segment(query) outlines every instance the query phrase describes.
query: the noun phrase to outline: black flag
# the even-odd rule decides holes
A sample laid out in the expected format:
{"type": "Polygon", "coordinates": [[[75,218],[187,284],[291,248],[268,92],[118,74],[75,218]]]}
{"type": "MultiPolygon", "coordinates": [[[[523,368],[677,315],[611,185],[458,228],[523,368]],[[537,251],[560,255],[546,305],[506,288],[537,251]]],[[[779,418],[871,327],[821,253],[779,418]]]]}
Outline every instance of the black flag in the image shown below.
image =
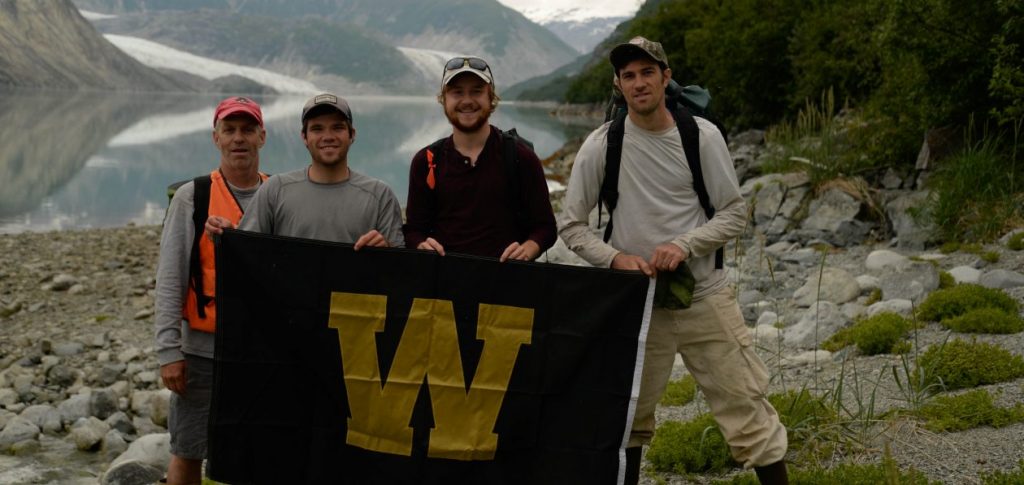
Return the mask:
{"type": "Polygon", "coordinates": [[[217,250],[217,322],[214,385],[208,452],[210,478],[227,483],[434,484],[609,484],[621,482],[625,446],[637,396],[649,310],[648,278],[638,273],[548,264],[525,263],[403,249],[352,249],[351,245],[226,231],[217,250]]]}

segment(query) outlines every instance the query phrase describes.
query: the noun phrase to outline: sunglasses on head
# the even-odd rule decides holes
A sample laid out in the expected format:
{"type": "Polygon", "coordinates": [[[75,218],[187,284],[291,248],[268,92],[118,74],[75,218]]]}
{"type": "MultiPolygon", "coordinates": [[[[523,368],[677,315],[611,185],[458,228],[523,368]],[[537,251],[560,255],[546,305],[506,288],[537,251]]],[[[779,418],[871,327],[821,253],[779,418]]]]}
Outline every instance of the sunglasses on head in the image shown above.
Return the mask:
{"type": "Polygon", "coordinates": [[[457,70],[467,65],[473,69],[483,72],[489,69],[488,65],[484,60],[473,57],[456,57],[451,59],[446,63],[445,68],[446,71],[457,70]]]}

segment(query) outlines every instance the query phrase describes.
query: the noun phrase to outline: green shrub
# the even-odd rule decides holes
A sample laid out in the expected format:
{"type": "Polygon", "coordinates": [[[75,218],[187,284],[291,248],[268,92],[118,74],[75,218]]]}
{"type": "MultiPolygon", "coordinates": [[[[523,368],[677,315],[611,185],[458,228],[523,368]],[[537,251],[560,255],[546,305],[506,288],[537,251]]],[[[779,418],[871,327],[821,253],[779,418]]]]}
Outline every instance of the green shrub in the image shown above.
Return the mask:
{"type": "MultiPolygon", "coordinates": [[[[979,141],[970,143],[960,152],[943,161],[941,165],[927,181],[933,196],[931,211],[935,225],[941,237],[947,240],[991,240],[1004,233],[1021,214],[1021,209],[1014,202],[1014,194],[1006,180],[1013,177],[1013,167],[1007,167],[1005,150],[1000,137],[991,135],[986,136],[979,141]]],[[[961,251],[975,253],[987,260],[993,256],[984,252],[979,245],[975,251],[962,246],[961,251]]]]}
{"type": "Polygon", "coordinates": [[[1024,404],[1019,404],[1010,408],[999,408],[994,405],[992,396],[987,390],[978,389],[954,396],[939,396],[918,410],[917,416],[924,420],[926,428],[936,432],[949,431],[959,431],[984,426],[990,426],[996,428],[1004,427],[1024,420],[1024,404]]]}
{"type": "Polygon", "coordinates": [[[920,356],[910,382],[921,383],[925,386],[942,385],[947,391],[1003,382],[1024,376],[1024,358],[1012,354],[1000,346],[986,343],[971,342],[958,339],[941,345],[932,345],[920,356]],[[920,378],[923,371],[924,379],[920,378]]]}
{"type": "Polygon", "coordinates": [[[982,485],[1024,485],[1024,460],[1020,460],[1018,470],[1008,472],[996,471],[989,473],[982,473],[980,477],[982,481],[982,485]]]}
{"type": "Polygon", "coordinates": [[[1009,296],[1000,290],[987,288],[976,284],[961,284],[953,287],[932,292],[919,307],[918,314],[921,319],[927,321],[940,321],[944,319],[961,315],[972,309],[981,308],[998,308],[1015,315],[1018,311],[1018,303],[1009,296]]]}
{"type": "Polygon", "coordinates": [[[666,406],[682,406],[693,401],[696,395],[696,382],[692,375],[688,374],[679,380],[669,382],[659,404],[666,406]]]}
{"type": "Polygon", "coordinates": [[[986,251],[980,254],[981,259],[991,264],[997,263],[1000,259],[999,253],[995,251],[986,251]]]}
{"type": "Polygon", "coordinates": [[[1011,334],[1024,331],[1024,321],[1016,314],[1009,314],[1002,310],[994,308],[978,308],[959,316],[945,319],[940,322],[943,326],[957,332],[968,333],[1011,334]]]}
{"type": "Polygon", "coordinates": [[[884,312],[860,321],[852,326],[841,330],[828,339],[822,346],[825,350],[836,351],[854,343],[863,355],[873,355],[885,353],[892,353],[895,346],[900,343],[907,334],[913,327],[912,322],[894,312],[884,312]]]}
{"type": "Polygon", "coordinates": [[[669,421],[658,427],[646,456],[656,471],[669,472],[680,474],[713,472],[722,470],[735,465],[723,436],[711,414],[705,413],[690,421],[685,422],[669,421]]]}
{"type": "Polygon", "coordinates": [[[1012,250],[1017,251],[1024,250],[1024,231],[1015,234],[1011,236],[1007,244],[1007,247],[1012,250]]]}
{"type": "Polygon", "coordinates": [[[865,302],[865,306],[869,306],[877,302],[881,301],[883,297],[883,291],[879,288],[873,288],[865,302]]]}
{"type": "Polygon", "coordinates": [[[941,289],[950,288],[956,285],[956,281],[954,277],[948,272],[944,271],[939,271],[939,288],[941,289]]]}
{"type": "Polygon", "coordinates": [[[960,243],[955,241],[947,241],[941,245],[939,249],[942,254],[950,254],[955,252],[960,249],[960,243]]]}
{"type": "MultiPolygon", "coordinates": [[[[880,464],[863,464],[841,463],[831,468],[823,468],[815,467],[804,469],[793,467],[789,468],[789,484],[794,485],[868,485],[889,484],[912,485],[941,485],[942,481],[931,481],[922,473],[912,468],[908,470],[902,470],[892,458],[887,456],[880,464]]],[[[728,480],[713,480],[712,485],[759,485],[758,481],[754,473],[745,473],[728,480]]]]}

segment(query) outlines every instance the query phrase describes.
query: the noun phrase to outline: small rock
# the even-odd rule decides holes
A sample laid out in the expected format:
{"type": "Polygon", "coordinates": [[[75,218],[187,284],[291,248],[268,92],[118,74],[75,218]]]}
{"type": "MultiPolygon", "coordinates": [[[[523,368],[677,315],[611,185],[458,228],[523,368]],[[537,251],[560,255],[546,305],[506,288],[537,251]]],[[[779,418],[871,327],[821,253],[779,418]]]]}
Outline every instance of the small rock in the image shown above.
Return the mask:
{"type": "Polygon", "coordinates": [[[41,405],[33,405],[28,407],[21,412],[19,416],[28,420],[38,427],[44,433],[52,435],[59,433],[63,430],[63,426],[60,413],[53,406],[40,404],[41,405]]]}
{"type": "Polygon", "coordinates": [[[24,457],[36,455],[41,448],[40,442],[36,439],[26,439],[12,444],[9,449],[12,455],[17,456],[24,457]]]}
{"type": "Polygon", "coordinates": [[[77,394],[58,404],[57,409],[61,416],[62,422],[67,425],[77,422],[80,419],[85,418],[90,416],[90,399],[91,391],[77,394]]]}
{"type": "Polygon", "coordinates": [[[131,347],[118,354],[117,360],[122,363],[127,363],[136,359],[141,356],[141,352],[137,348],[131,347]]]}
{"type": "Polygon", "coordinates": [[[159,481],[163,476],[164,472],[158,469],[135,460],[130,461],[124,461],[111,466],[104,474],[100,482],[101,485],[128,485],[149,484],[159,481]]]}
{"type": "Polygon", "coordinates": [[[170,435],[166,433],[161,433],[157,434],[150,434],[142,436],[130,444],[129,448],[112,462],[110,469],[113,469],[122,463],[133,461],[146,465],[158,470],[162,473],[166,470],[171,458],[170,451],[170,435]]]}
{"type": "Polygon", "coordinates": [[[94,449],[100,444],[104,437],[110,429],[109,425],[103,421],[95,417],[91,417],[79,419],[71,428],[70,438],[75,444],[78,450],[89,451],[94,449]]]}
{"type": "Polygon", "coordinates": [[[171,391],[167,389],[162,389],[157,391],[150,403],[151,408],[150,417],[153,423],[166,428],[169,414],[171,391]]]}
{"type": "Polygon", "coordinates": [[[14,389],[4,388],[0,390],[0,406],[7,407],[16,403],[19,402],[19,394],[14,389]]]}
{"type": "Polygon", "coordinates": [[[969,266],[957,266],[948,271],[948,272],[958,284],[966,283],[975,284],[979,282],[982,272],[979,270],[969,266]]]}
{"type": "Polygon", "coordinates": [[[75,371],[63,365],[56,365],[51,368],[47,374],[47,382],[52,385],[66,388],[75,382],[78,376],[75,371]]]}
{"type": "Polygon", "coordinates": [[[139,383],[144,384],[153,384],[157,382],[158,378],[156,372],[152,371],[143,371],[135,375],[134,380],[139,383]]]}
{"type": "Polygon", "coordinates": [[[90,401],[90,411],[91,415],[104,420],[118,411],[118,396],[114,390],[108,388],[106,389],[96,389],[91,392],[90,401]]]}
{"type": "Polygon", "coordinates": [[[791,368],[792,367],[825,363],[832,360],[832,353],[825,350],[810,350],[794,355],[783,357],[783,366],[791,368]]]}
{"type": "Polygon", "coordinates": [[[80,354],[84,349],[84,345],[79,342],[65,342],[53,345],[53,354],[60,356],[70,356],[80,354]]]}
{"type": "Polygon", "coordinates": [[[132,317],[136,320],[140,320],[145,319],[151,317],[155,312],[151,309],[144,309],[139,311],[132,317]]]}
{"type": "Polygon", "coordinates": [[[108,417],[105,421],[111,428],[120,432],[125,435],[130,435],[135,434],[136,429],[128,415],[122,411],[118,411],[108,417]]]}
{"type": "Polygon", "coordinates": [[[779,320],[779,316],[774,312],[769,311],[765,311],[758,317],[757,322],[755,328],[761,326],[765,325],[770,326],[774,326],[779,320]]]}
{"type": "Polygon", "coordinates": [[[911,317],[913,310],[913,305],[912,301],[904,299],[892,299],[888,300],[880,301],[869,306],[867,310],[867,315],[870,317],[886,312],[895,313],[905,317],[911,317]]]}
{"type": "Polygon", "coordinates": [[[866,259],[865,264],[866,268],[870,270],[882,270],[888,268],[892,268],[896,270],[900,270],[910,265],[910,259],[898,253],[888,250],[875,250],[870,253],[866,259]]]}
{"type": "Polygon", "coordinates": [[[65,274],[59,274],[55,276],[49,286],[52,291],[65,291],[72,287],[77,281],[73,276],[65,274]]]}
{"type": "Polygon", "coordinates": [[[120,432],[115,429],[110,429],[101,441],[100,449],[104,457],[111,460],[123,453],[128,449],[128,444],[120,432]]]}
{"type": "Polygon", "coordinates": [[[1024,275],[1016,272],[1003,269],[997,269],[983,273],[979,279],[979,284],[988,288],[1003,289],[1014,288],[1024,286],[1024,275]]]}
{"type": "Polygon", "coordinates": [[[855,278],[862,293],[868,292],[872,291],[876,289],[880,289],[880,281],[877,277],[870,275],[861,275],[855,278]]]}
{"type": "Polygon", "coordinates": [[[30,421],[20,416],[17,416],[9,421],[0,433],[0,452],[3,452],[16,443],[26,440],[35,440],[40,433],[40,429],[30,421]]]}
{"type": "Polygon", "coordinates": [[[781,330],[770,324],[766,325],[757,325],[751,332],[753,337],[758,341],[761,346],[767,345],[766,342],[776,342],[781,332],[781,330]]]}
{"type": "Polygon", "coordinates": [[[103,386],[109,386],[120,380],[124,377],[124,373],[126,369],[126,365],[119,363],[110,363],[103,366],[96,377],[98,383],[103,386]]]}
{"type": "Polygon", "coordinates": [[[87,291],[87,287],[81,283],[77,283],[73,285],[68,289],[68,295],[76,295],[85,293],[87,291]]]}
{"type": "Polygon", "coordinates": [[[841,268],[827,267],[820,272],[821,282],[819,286],[819,273],[814,271],[805,284],[794,292],[793,299],[800,307],[807,307],[819,300],[841,304],[855,299],[860,293],[860,286],[854,277],[841,268]]]}

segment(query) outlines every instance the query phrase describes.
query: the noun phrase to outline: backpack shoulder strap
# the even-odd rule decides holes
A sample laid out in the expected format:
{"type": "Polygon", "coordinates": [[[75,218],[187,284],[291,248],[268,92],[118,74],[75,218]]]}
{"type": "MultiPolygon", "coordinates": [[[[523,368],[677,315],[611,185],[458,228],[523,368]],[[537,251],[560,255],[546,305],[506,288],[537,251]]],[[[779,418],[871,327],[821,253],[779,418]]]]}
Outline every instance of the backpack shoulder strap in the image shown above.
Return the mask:
{"type": "Polygon", "coordinates": [[[519,136],[515,128],[506,131],[500,131],[499,135],[502,143],[502,155],[508,181],[509,197],[510,206],[514,208],[515,219],[520,230],[525,232],[529,230],[527,204],[527,199],[523,193],[517,145],[521,144],[533,152],[533,143],[519,136]]]}
{"type": "MultiPolygon", "coordinates": [[[[703,175],[699,147],[699,129],[695,119],[688,109],[682,106],[678,106],[672,112],[681,138],[684,154],[693,178],[693,185],[700,204],[709,220],[715,215],[715,209],[711,203],[703,175]]],[[[719,248],[716,252],[715,268],[722,269],[724,261],[724,248],[719,248]]]]}
{"type": "Polygon", "coordinates": [[[605,166],[605,174],[601,185],[598,204],[598,225],[600,225],[601,202],[608,207],[609,219],[605,229],[603,239],[607,244],[612,233],[612,214],[617,205],[618,195],[618,183],[622,151],[626,113],[619,111],[612,120],[607,133],[607,142],[605,166]]]}
{"type": "Polygon", "coordinates": [[[212,180],[210,174],[194,178],[194,189],[193,202],[194,208],[193,215],[194,237],[191,250],[189,270],[189,281],[197,296],[198,317],[205,318],[206,297],[204,291],[200,255],[200,244],[204,231],[205,222],[208,217],[212,180]]]}

